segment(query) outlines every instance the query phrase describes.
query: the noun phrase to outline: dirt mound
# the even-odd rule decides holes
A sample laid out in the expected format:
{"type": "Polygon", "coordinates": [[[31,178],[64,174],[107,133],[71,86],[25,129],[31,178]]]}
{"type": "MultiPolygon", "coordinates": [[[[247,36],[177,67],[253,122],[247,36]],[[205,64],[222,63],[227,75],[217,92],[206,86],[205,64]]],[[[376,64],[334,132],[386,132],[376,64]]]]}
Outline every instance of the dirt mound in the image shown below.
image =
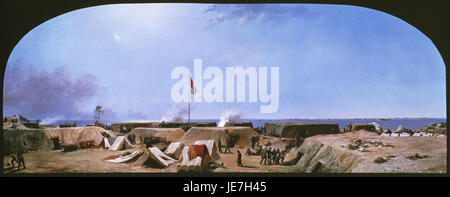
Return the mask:
{"type": "Polygon", "coordinates": [[[246,147],[251,145],[251,138],[259,136],[259,135],[254,129],[247,127],[194,127],[189,129],[180,141],[186,145],[192,145],[195,141],[200,140],[215,140],[217,143],[219,139],[224,143],[226,139],[226,135],[225,130],[227,130],[231,136],[239,136],[235,144],[236,145],[241,148],[246,147]]]}
{"type": "Polygon", "coordinates": [[[333,134],[339,132],[339,124],[324,123],[320,123],[298,122],[266,122],[265,125],[266,135],[276,136],[288,138],[295,138],[296,136],[303,137],[303,138],[312,136],[320,134],[333,134]]]}
{"type": "Polygon", "coordinates": [[[238,127],[236,126],[243,127],[248,127],[253,128],[253,126],[252,122],[226,122],[224,126],[227,127],[238,127]]]}
{"type": "Polygon", "coordinates": [[[123,123],[115,123],[111,124],[112,130],[112,131],[117,133],[120,132],[130,132],[132,129],[140,127],[150,128],[159,127],[160,122],[125,122],[123,123]]]}
{"type": "Polygon", "coordinates": [[[100,127],[92,126],[85,127],[78,127],[60,128],[56,128],[44,129],[49,138],[58,138],[63,146],[77,146],[81,143],[92,142],[94,146],[100,146],[103,142],[106,134],[111,137],[115,137],[114,133],[108,130],[106,130],[100,127]]]}
{"type": "Polygon", "coordinates": [[[295,172],[307,172],[318,173],[322,172],[329,173],[397,173],[401,172],[408,173],[446,173],[447,165],[447,161],[446,138],[425,138],[410,136],[411,137],[384,138],[372,132],[364,131],[358,131],[341,134],[321,135],[315,136],[305,139],[304,143],[298,149],[294,149],[289,154],[291,159],[299,154],[301,157],[291,170],[295,172]],[[411,155],[427,155],[415,160],[411,160],[411,155]]]}
{"type": "Polygon", "coordinates": [[[3,130],[10,129],[17,129],[24,130],[28,130],[31,129],[27,127],[20,123],[3,123],[3,130]]]}
{"type": "Polygon", "coordinates": [[[53,146],[51,142],[48,138],[44,130],[36,129],[37,130],[29,129],[16,129],[12,130],[8,129],[3,131],[3,149],[5,155],[21,151],[25,152],[29,151],[46,150],[52,150],[53,146]]]}
{"type": "Polygon", "coordinates": [[[184,130],[180,128],[135,128],[128,134],[137,144],[144,143],[145,139],[148,138],[154,137],[164,139],[164,141],[169,142],[176,142],[180,140],[185,134],[184,130]]]}

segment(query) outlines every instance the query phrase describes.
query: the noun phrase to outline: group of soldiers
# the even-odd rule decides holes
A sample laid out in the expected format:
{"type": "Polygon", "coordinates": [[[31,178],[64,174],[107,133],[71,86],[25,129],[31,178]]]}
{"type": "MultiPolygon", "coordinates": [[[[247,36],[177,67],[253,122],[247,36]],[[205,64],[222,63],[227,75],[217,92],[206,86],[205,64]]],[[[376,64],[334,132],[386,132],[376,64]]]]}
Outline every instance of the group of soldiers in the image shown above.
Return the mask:
{"type": "Polygon", "coordinates": [[[16,155],[12,154],[11,156],[11,160],[10,162],[12,166],[12,170],[15,166],[14,162],[18,164],[17,168],[19,171],[21,166],[22,166],[24,170],[26,168],[25,163],[25,162],[24,158],[22,154],[23,154],[22,152],[18,152],[16,155]]]}
{"type": "Polygon", "coordinates": [[[285,156],[285,152],[278,149],[273,149],[269,147],[270,148],[263,147],[260,153],[261,159],[260,164],[262,165],[264,162],[264,165],[273,165],[273,164],[277,165],[284,160],[285,156]]]}
{"type": "Polygon", "coordinates": [[[225,148],[224,152],[222,152],[222,146],[223,146],[221,141],[219,138],[218,143],[219,154],[220,153],[231,153],[230,147],[232,146],[231,137],[231,136],[228,130],[225,130],[225,148]]]}

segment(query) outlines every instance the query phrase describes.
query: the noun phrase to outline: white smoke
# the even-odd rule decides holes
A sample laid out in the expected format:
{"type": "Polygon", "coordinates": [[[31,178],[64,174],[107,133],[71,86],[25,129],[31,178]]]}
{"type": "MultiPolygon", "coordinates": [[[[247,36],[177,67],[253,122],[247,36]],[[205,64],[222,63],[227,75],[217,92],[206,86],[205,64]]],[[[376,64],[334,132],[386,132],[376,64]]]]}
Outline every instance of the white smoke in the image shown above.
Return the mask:
{"type": "Polygon", "coordinates": [[[240,112],[233,110],[228,110],[230,111],[226,111],[221,114],[220,121],[218,124],[219,127],[223,127],[225,124],[227,122],[232,121],[230,122],[235,121],[241,119],[241,115],[242,116],[240,112]]]}
{"type": "Polygon", "coordinates": [[[64,117],[58,116],[54,117],[52,117],[46,118],[41,120],[40,124],[52,124],[56,123],[56,121],[60,120],[64,120],[64,117]]]}
{"type": "Polygon", "coordinates": [[[173,104],[170,110],[161,118],[161,123],[162,121],[169,122],[181,122],[183,119],[188,113],[188,107],[186,103],[181,103],[177,104],[173,104]]]}

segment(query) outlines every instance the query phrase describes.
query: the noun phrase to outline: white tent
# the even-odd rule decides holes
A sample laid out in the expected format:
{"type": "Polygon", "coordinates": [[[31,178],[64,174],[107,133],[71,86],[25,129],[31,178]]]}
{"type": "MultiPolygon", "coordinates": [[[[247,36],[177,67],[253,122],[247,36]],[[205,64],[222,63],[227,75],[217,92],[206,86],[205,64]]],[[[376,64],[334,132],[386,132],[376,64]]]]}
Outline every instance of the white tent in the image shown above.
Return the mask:
{"type": "Polygon", "coordinates": [[[125,149],[129,149],[134,147],[125,136],[118,136],[114,142],[109,149],[112,150],[116,151],[125,149]]]}
{"type": "Polygon", "coordinates": [[[189,154],[188,156],[189,147],[187,146],[185,146],[182,151],[179,161],[181,161],[177,168],[177,171],[201,171],[202,167],[201,165],[202,163],[202,158],[199,156],[198,156],[191,160],[189,160],[189,154]]]}
{"type": "Polygon", "coordinates": [[[401,132],[403,133],[400,133],[400,137],[405,137],[410,136],[410,134],[405,132],[401,132]]]}
{"type": "Polygon", "coordinates": [[[205,144],[208,150],[209,154],[210,158],[216,161],[220,159],[220,157],[218,153],[217,152],[217,147],[215,143],[215,140],[201,140],[193,142],[196,145],[205,144]]]}
{"type": "Polygon", "coordinates": [[[166,155],[162,152],[156,147],[152,147],[150,148],[140,148],[129,155],[119,157],[114,159],[106,160],[107,162],[118,163],[120,163],[129,162],[133,160],[135,161],[131,164],[134,166],[139,166],[144,164],[148,159],[152,159],[158,163],[162,166],[166,167],[173,163],[177,162],[178,161],[166,155]]]}
{"type": "Polygon", "coordinates": [[[391,135],[389,136],[394,137],[398,137],[399,135],[399,133],[391,133],[391,135]]]}
{"type": "Polygon", "coordinates": [[[423,135],[422,136],[428,137],[432,137],[434,135],[431,133],[426,133],[423,135]]]}
{"type": "Polygon", "coordinates": [[[161,165],[165,167],[169,166],[169,165],[174,163],[178,160],[176,160],[164,154],[159,148],[155,147],[152,147],[148,149],[149,151],[149,157],[160,164],[161,165]]]}
{"type": "Polygon", "coordinates": [[[144,164],[148,159],[150,155],[150,151],[148,149],[144,149],[144,151],[140,157],[135,162],[134,161],[132,165],[135,166],[140,166],[144,165],[144,164]]]}
{"type": "Polygon", "coordinates": [[[105,137],[104,140],[104,144],[105,148],[110,148],[111,146],[110,142],[109,142],[108,138],[105,137]]]}
{"type": "Polygon", "coordinates": [[[135,151],[129,155],[119,157],[115,159],[107,160],[105,161],[115,163],[120,163],[127,162],[139,156],[143,153],[145,149],[141,149],[143,148],[139,149],[135,151]]]}
{"type": "Polygon", "coordinates": [[[167,155],[176,159],[179,159],[180,156],[184,147],[184,144],[180,142],[173,142],[175,143],[171,143],[167,149],[166,149],[164,153],[167,155]]]}
{"type": "Polygon", "coordinates": [[[411,136],[415,136],[420,137],[422,135],[419,133],[415,133],[411,136]]]}

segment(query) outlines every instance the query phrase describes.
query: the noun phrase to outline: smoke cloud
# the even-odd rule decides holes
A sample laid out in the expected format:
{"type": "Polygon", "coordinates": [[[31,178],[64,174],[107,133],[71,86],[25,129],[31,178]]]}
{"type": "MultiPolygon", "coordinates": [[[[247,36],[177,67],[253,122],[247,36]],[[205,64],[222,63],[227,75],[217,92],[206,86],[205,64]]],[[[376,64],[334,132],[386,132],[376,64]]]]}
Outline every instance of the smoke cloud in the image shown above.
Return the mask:
{"type": "Polygon", "coordinates": [[[218,125],[219,127],[223,127],[224,126],[226,122],[231,122],[239,120],[242,116],[240,112],[231,110],[230,111],[226,111],[221,114],[220,121],[218,125]]]}
{"type": "Polygon", "coordinates": [[[81,105],[87,100],[95,95],[98,89],[97,80],[94,75],[87,74],[81,77],[75,78],[63,67],[59,67],[52,71],[43,70],[39,71],[26,67],[15,65],[12,66],[8,65],[5,72],[3,95],[3,111],[5,115],[21,114],[31,119],[42,119],[46,122],[54,122],[55,119],[92,119],[94,114],[85,114],[80,111],[81,105]]]}
{"type": "Polygon", "coordinates": [[[315,14],[306,7],[302,5],[295,6],[289,5],[251,4],[241,4],[239,5],[210,5],[205,11],[205,13],[211,13],[214,15],[206,20],[210,26],[229,20],[235,20],[240,24],[244,24],[250,21],[255,21],[276,23],[280,23],[288,20],[294,17],[309,17],[315,14]]]}
{"type": "Polygon", "coordinates": [[[161,121],[172,122],[180,122],[184,119],[183,118],[187,116],[188,112],[188,107],[186,103],[180,103],[176,104],[173,104],[172,106],[166,114],[161,119],[161,121]]]}

